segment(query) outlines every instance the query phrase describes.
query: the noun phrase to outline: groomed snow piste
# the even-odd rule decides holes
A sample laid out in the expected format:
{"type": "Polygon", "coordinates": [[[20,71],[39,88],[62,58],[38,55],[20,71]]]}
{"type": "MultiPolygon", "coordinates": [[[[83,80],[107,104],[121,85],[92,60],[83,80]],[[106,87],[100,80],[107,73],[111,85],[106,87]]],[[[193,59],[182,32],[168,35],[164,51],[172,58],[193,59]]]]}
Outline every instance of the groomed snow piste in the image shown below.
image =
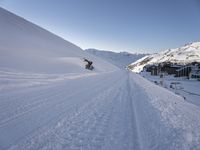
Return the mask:
{"type": "Polygon", "coordinates": [[[200,144],[200,111],[199,107],[186,101],[181,97],[165,89],[155,85],[140,76],[124,70],[122,70],[101,59],[86,53],[76,46],[29,22],[10,13],[0,8],[0,51],[0,150],[21,150],[81,150],[145,150],[199,150],[200,144]],[[89,71],[84,69],[83,56],[94,61],[94,71],[89,71]]]}
{"type": "Polygon", "coordinates": [[[200,143],[200,112],[199,107],[187,102],[183,98],[155,85],[139,76],[125,71],[116,71],[111,73],[103,73],[96,75],[61,81],[51,84],[9,91],[0,94],[0,149],[24,150],[33,149],[86,149],[98,149],[119,150],[123,149],[150,150],[169,149],[177,150],[181,149],[186,150],[191,149],[198,150],[200,143]]]}

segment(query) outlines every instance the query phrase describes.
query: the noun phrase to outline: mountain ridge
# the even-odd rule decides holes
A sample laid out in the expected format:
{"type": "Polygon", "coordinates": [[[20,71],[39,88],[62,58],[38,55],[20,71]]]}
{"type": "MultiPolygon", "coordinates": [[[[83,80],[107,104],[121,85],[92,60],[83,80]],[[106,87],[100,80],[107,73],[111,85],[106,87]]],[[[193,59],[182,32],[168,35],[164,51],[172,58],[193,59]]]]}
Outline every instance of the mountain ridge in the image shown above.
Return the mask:
{"type": "Polygon", "coordinates": [[[86,49],[85,51],[89,53],[94,55],[103,59],[120,68],[124,68],[132,62],[137,60],[146,55],[147,54],[134,53],[124,52],[126,51],[120,52],[115,52],[106,50],[90,49],[86,49]]]}
{"type": "Polygon", "coordinates": [[[192,42],[194,43],[189,43],[179,48],[171,49],[166,50],[159,53],[152,54],[144,57],[129,65],[129,68],[134,72],[138,72],[142,71],[144,66],[149,65],[159,64],[161,63],[168,62],[170,63],[183,65],[188,64],[194,62],[200,62],[200,42],[192,42]]]}

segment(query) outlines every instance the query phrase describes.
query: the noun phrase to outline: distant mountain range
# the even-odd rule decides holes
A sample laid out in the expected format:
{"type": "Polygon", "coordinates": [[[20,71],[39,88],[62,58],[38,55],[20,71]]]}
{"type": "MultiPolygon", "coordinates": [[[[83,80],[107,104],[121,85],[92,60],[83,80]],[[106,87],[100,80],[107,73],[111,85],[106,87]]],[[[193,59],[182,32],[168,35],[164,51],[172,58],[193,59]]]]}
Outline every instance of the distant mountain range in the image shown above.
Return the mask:
{"type": "Polygon", "coordinates": [[[131,70],[134,72],[141,72],[146,65],[153,65],[162,63],[166,62],[166,63],[181,64],[179,65],[189,64],[193,62],[200,62],[200,42],[196,42],[192,43],[186,44],[184,46],[179,48],[173,49],[169,49],[162,52],[145,56],[142,58],[136,61],[128,66],[130,70],[131,70]]]}
{"type": "Polygon", "coordinates": [[[103,59],[120,68],[124,68],[130,64],[131,63],[147,55],[147,54],[131,53],[126,52],[122,52],[116,53],[117,52],[108,51],[93,49],[86,49],[87,52],[103,59]]]}

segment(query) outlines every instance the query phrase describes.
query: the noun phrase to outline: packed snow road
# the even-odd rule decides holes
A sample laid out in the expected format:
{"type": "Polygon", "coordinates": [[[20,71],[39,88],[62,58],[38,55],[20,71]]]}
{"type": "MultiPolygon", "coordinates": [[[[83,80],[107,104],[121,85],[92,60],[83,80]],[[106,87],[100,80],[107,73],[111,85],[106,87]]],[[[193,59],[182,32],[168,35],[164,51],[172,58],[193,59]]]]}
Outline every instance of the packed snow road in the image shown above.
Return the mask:
{"type": "Polygon", "coordinates": [[[96,150],[100,149],[111,150],[158,150],[162,149],[171,150],[181,149],[186,150],[191,149],[198,150],[200,147],[200,108],[185,101],[180,97],[172,93],[153,84],[138,76],[125,71],[114,71],[116,72],[104,73],[72,80],[66,80],[55,82],[51,84],[42,86],[30,87],[13,91],[9,91],[0,93],[0,149],[22,150],[35,149],[59,150],[63,149],[70,150],[82,149],[87,150],[96,150]]]}

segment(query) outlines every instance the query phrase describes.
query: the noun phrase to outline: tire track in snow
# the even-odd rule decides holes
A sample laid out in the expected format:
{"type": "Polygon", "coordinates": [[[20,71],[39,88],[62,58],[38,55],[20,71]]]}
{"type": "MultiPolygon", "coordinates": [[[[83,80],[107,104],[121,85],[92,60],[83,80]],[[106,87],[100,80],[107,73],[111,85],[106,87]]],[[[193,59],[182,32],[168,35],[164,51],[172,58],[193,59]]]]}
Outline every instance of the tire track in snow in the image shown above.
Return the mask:
{"type": "Polygon", "coordinates": [[[138,116],[136,111],[136,107],[137,107],[135,103],[133,102],[137,100],[135,96],[134,98],[133,95],[136,91],[135,92],[132,88],[132,82],[130,78],[130,73],[128,73],[127,87],[128,93],[128,97],[127,97],[129,100],[129,105],[131,112],[130,111],[131,117],[130,117],[132,124],[132,130],[135,134],[133,136],[134,142],[133,140],[134,149],[139,150],[143,150],[144,148],[142,147],[143,143],[142,145],[142,140],[140,136],[140,134],[141,134],[139,129],[138,118],[137,118],[138,116]]]}
{"type": "Polygon", "coordinates": [[[138,126],[138,128],[142,149],[146,149],[155,150],[159,149],[176,150],[182,149],[185,150],[198,150],[200,143],[200,123],[199,125],[200,119],[200,112],[198,108],[194,105],[184,101],[184,99],[165,89],[157,86],[137,75],[133,74],[131,76],[132,85],[132,89],[136,92],[132,95],[138,98],[134,100],[134,101],[136,114],[138,126]]]}
{"type": "MultiPolygon", "coordinates": [[[[94,86],[87,88],[84,89],[80,91],[75,91],[72,93],[69,94],[71,95],[64,96],[66,92],[64,86],[58,88],[56,91],[54,86],[53,89],[45,89],[45,91],[43,91],[38,95],[37,95],[32,98],[29,97],[31,96],[19,97],[23,100],[24,99],[31,99],[31,102],[23,105],[23,103],[21,106],[13,108],[10,110],[6,110],[8,111],[1,112],[0,119],[0,127],[13,120],[18,118],[19,117],[28,113],[30,113],[39,109],[42,107],[56,107],[65,103],[66,99],[69,99],[75,95],[82,93],[86,93],[88,91],[92,89],[96,90],[100,90],[99,89],[98,87],[103,88],[99,86],[103,84],[101,83],[97,83],[99,84],[94,84],[94,86]],[[57,99],[57,101],[54,101],[54,99],[57,99]],[[6,119],[1,119],[4,117],[6,119]],[[6,115],[3,115],[4,114],[6,115]]],[[[14,97],[13,98],[14,100],[14,97]]]]}
{"type": "MultiPolygon", "coordinates": [[[[9,142],[5,145],[9,145],[3,147],[7,148],[10,144],[8,143],[17,143],[27,136],[31,135],[38,130],[42,128],[44,128],[44,129],[54,123],[65,115],[70,114],[71,114],[71,111],[77,111],[83,104],[83,106],[90,102],[90,99],[86,98],[88,97],[92,97],[97,93],[100,91],[109,87],[111,83],[113,83],[117,80],[118,80],[122,77],[122,73],[118,76],[114,77],[112,75],[104,77],[105,76],[100,76],[106,84],[102,84],[102,82],[96,82],[87,84],[89,87],[86,90],[85,86],[84,88],[78,88],[79,93],[74,94],[71,98],[67,98],[65,97],[69,95],[69,92],[63,95],[62,94],[58,97],[59,99],[51,99],[58,103],[55,108],[55,105],[40,107],[40,108],[28,113],[26,113],[20,116],[15,119],[8,122],[3,126],[0,129],[1,133],[4,134],[12,134],[9,136],[5,136],[7,137],[3,139],[3,142],[0,138],[0,143],[4,142],[2,143],[9,142]],[[9,128],[13,129],[17,127],[17,136],[12,135],[13,133],[11,129],[9,132],[9,128]],[[29,126],[30,124],[31,126],[24,130],[22,126],[29,126]],[[60,103],[59,100],[60,99],[63,103],[60,103]],[[15,127],[11,125],[15,123],[15,127]],[[91,89],[94,93],[87,91],[91,91],[91,89]],[[9,138],[11,137],[12,139],[9,138]]],[[[64,88],[68,85],[66,84],[61,84],[64,86],[59,87],[59,84],[55,87],[60,88],[64,88]]],[[[97,80],[100,79],[95,77],[93,81],[99,81],[97,80]]],[[[89,80],[84,80],[83,84],[87,83],[85,81],[89,82],[87,81],[89,80]]],[[[0,144],[2,148],[3,148],[1,144],[0,144]]]]}
{"type": "Polygon", "coordinates": [[[112,98],[107,96],[115,91],[116,87],[114,88],[110,88],[101,93],[96,97],[89,102],[88,104],[83,106],[69,118],[65,117],[57,123],[57,125],[38,135],[37,133],[33,139],[29,139],[32,144],[27,141],[21,145],[20,149],[31,149],[31,145],[33,149],[61,149],[65,148],[70,149],[80,149],[80,147],[85,146],[85,148],[92,148],[99,149],[101,146],[101,141],[104,139],[103,136],[106,132],[104,130],[109,121],[109,115],[112,109],[108,108],[114,105],[114,99],[117,98],[116,94],[113,94],[112,98]],[[89,140],[88,141],[83,140],[89,140]]]}
{"type": "Polygon", "coordinates": [[[109,149],[122,150],[122,149],[129,150],[135,149],[138,150],[142,150],[141,145],[140,133],[138,129],[138,122],[134,106],[134,102],[135,98],[132,96],[135,91],[133,91],[130,85],[130,81],[128,73],[127,73],[124,81],[122,86],[119,88],[120,93],[117,98],[114,106],[112,120],[110,126],[110,130],[109,130],[104,149],[109,150],[109,149]]]}
{"type": "Polygon", "coordinates": [[[18,115],[12,116],[9,121],[5,123],[0,127],[0,131],[12,124],[18,124],[16,129],[30,124],[27,120],[35,117],[39,117],[30,121],[36,123],[33,129],[32,126],[28,131],[9,143],[4,147],[6,148],[10,147],[11,150],[49,149],[65,149],[70,150],[83,149],[87,150],[110,149],[120,150],[124,149],[128,150],[131,149],[142,149],[141,146],[140,132],[138,128],[138,122],[134,104],[135,99],[132,93],[134,92],[130,84],[128,73],[122,73],[118,74],[117,73],[109,74],[100,78],[102,80],[95,79],[94,85],[86,80],[82,83],[91,85],[89,87],[77,90],[75,93],[65,92],[67,84],[57,85],[53,88],[40,93],[44,94],[35,99],[38,102],[27,103],[23,105],[27,108],[19,110],[18,115]],[[47,101],[40,103],[44,97],[47,101]],[[47,115],[53,115],[49,119],[47,115]],[[52,89],[57,89],[56,91],[52,91],[52,89]],[[30,107],[34,105],[34,107],[30,107]]]}
{"type": "Polygon", "coordinates": [[[135,115],[136,115],[133,106],[131,93],[133,92],[129,84],[129,78],[122,79],[114,85],[103,91],[102,91],[90,101],[86,104],[70,115],[65,116],[58,120],[56,124],[47,129],[36,132],[34,136],[32,135],[21,143],[11,148],[12,150],[19,149],[53,149],[64,149],[73,150],[86,149],[84,150],[113,149],[117,150],[126,149],[140,149],[138,134],[137,121],[135,115]]]}

